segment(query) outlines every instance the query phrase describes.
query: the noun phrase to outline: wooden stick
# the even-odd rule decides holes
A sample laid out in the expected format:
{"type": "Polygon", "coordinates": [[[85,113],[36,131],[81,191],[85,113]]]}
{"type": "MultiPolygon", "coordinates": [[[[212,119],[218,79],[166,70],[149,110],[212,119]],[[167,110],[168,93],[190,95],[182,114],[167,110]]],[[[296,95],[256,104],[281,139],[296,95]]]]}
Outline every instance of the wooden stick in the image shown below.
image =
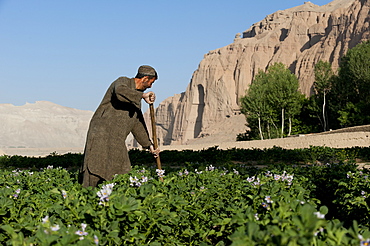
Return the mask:
{"type": "MultiPolygon", "coordinates": [[[[152,127],[152,137],[153,141],[154,149],[157,149],[158,147],[158,143],[156,131],[156,125],[154,111],[154,106],[153,104],[149,104],[150,110],[151,121],[152,127]]],[[[161,162],[160,160],[159,153],[157,159],[156,157],[157,168],[161,170],[162,170],[161,166],[161,162]]]]}

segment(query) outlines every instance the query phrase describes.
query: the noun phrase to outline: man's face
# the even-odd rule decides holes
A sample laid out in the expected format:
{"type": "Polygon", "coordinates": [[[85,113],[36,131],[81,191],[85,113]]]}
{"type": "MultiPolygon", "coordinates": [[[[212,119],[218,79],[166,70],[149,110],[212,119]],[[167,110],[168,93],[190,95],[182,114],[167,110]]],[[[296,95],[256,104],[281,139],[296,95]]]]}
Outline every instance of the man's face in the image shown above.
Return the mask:
{"type": "Polygon", "coordinates": [[[149,79],[150,78],[146,76],[142,78],[142,83],[141,83],[143,91],[144,90],[145,90],[152,87],[152,85],[156,79],[155,78],[149,79]]]}

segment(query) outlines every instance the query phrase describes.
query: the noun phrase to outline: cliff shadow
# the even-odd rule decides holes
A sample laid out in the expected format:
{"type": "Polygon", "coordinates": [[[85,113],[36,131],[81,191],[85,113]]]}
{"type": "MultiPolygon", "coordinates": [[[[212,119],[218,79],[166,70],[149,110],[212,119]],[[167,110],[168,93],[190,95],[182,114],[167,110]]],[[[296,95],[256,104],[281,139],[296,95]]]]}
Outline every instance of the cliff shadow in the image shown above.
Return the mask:
{"type": "Polygon", "coordinates": [[[281,30],[281,34],[279,38],[280,43],[281,42],[285,40],[287,38],[289,30],[285,28],[282,28],[281,30]]]}
{"type": "Polygon", "coordinates": [[[309,49],[316,44],[321,41],[324,36],[325,35],[318,34],[314,35],[310,35],[309,33],[308,37],[309,35],[309,41],[304,44],[301,48],[300,51],[302,52],[308,49],[309,49]]]}
{"type": "Polygon", "coordinates": [[[205,104],[204,101],[204,86],[199,84],[198,87],[198,91],[197,89],[198,95],[197,116],[194,127],[194,138],[198,137],[198,136],[200,133],[202,128],[202,124],[204,109],[205,104]]]}

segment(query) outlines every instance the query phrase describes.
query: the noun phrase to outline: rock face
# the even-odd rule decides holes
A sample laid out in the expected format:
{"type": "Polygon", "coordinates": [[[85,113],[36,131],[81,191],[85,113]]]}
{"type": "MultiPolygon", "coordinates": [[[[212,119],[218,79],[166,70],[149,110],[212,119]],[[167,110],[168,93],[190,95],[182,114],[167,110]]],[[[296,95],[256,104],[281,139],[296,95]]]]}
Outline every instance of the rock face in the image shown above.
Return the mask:
{"type": "MultiPolygon", "coordinates": [[[[278,11],[268,16],[263,20],[253,25],[241,35],[236,35],[233,43],[229,45],[209,52],[200,63],[198,68],[194,73],[185,93],[168,98],[156,108],[157,135],[162,145],[186,144],[201,138],[207,138],[224,132],[223,136],[232,134],[235,140],[236,134],[246,131],[245,119],[240,117],[239,104],[239,98],[244,95],[246,90],[259,70],[266,71],[267,67],[277,62],[283,62],[299,78],[301,91],[307,95],[311,93],[314,80],[313,67],[320,60],[329,61],[335,71],[338,67],[340,58],[351,48],[361,42],[370,38],[370,31],[369,27],[370,19],[370,0],[336,0],[324,6],[318,6],[310,2],[284,11],[278,11]],[[239,117],[242,124],[232,130],[227,122],[235,121],[235,117],[239,117]]],[[[221,137],[218,141],[224,141],[221,137]]]]}
{"type": "Polygon", "coordinates": [[[43,101],[39,101],[33,104],[28,103],[22,106],[16,106],[9,104],[0,104],[0,148],[49,148],[56,147],[60,148],[67,147],[84,147],[88,126],[93,113],[92,111],[81,110],[65,107],[49,102],[43,101]]]}

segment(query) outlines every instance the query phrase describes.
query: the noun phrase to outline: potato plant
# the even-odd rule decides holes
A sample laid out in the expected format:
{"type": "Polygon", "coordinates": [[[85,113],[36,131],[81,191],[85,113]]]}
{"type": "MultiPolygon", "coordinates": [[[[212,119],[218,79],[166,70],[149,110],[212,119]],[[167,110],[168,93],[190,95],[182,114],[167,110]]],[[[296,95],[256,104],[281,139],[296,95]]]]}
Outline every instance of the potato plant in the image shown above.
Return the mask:
{"type": "Polygon", "coordinates": [[[239,165],[224,167],[210,164],[204,165],[198,164],[196,168],[157,170],[149,167],[137,166],[130,173],[116,176],[114,180],[105,183],[97,188],[83,188],[77,182],[78,173],[58,167],[49,166],[41,170],[17,169],[0,171],[0,241],[8,245],[366,245],[370,237],[370,232],[368,227],[369,201],[367,195],[370,191],[369,183],[364,181],[367,170],[358,170],[351,164],[342,164],[318,166],[304,166],[272,165],[260,169],[239,165]],[[317,198],[318,190],[327,189],[334,192],[334,200],[329,207],[317,198]],[[337,182],[320,187],[320,173],[325,177],[335,177],[337,182]],[[328,217],[329,211],[333,203],[338,213],[328,217]],[[346,216],[353,216],[346,223],[338,219],[346,216]],[[356,215],[360,211],[364,218],[356,215]],[[163,176],[163,182],[158,178],[163,176]]]}

